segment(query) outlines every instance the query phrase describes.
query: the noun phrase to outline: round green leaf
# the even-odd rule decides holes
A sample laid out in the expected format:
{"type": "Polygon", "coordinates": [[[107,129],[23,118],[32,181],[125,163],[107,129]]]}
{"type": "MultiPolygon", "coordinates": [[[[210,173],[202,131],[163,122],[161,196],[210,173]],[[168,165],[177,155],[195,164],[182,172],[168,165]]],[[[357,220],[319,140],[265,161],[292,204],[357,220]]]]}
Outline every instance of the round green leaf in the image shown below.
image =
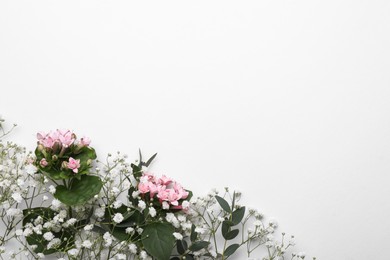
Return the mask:
{"type": "Polygon", "coordinates": [[[159,260],[169,260],[170,256],[175,243],[175,240],[173,235],[174,231],[174,227],[168,223],[152,223],[147,225],[144,230],[142,234],[142,242],[146,250],[150,255],[159,260]]]}
{"type": "Polygon", "coordinates": [[[85,203],[99,193],[103,185],[99,177],[95,176],[85,175],[80,176],[80,180],[76,179],[73,180],[72,186],[69,190],[64,186],[60,185],[56,187],[56,191],[54,195],[60,201],[69,206],[77,205],[85,203]]]}

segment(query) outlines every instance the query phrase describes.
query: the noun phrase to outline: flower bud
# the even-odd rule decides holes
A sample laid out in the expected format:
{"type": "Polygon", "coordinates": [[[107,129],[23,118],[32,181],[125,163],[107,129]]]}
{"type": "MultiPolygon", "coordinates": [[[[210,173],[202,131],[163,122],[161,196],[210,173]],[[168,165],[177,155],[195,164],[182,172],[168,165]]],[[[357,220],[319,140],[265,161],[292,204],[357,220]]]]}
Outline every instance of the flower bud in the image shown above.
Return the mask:
{"type": "Polygon", "coordinates": [[[58,156],[57,155],[53,155],[52,157],[52,161],[57,161],[58,160],[58,156]]]}
{"type": "Polygon", "coordinates": [[[45,148],[44,147],[42,144],[39,144],[37,148],[39,150],[37,151],[43,152],[45,148]]]}
{"type": "Polygon", "coordinates": [[[89,167],[92,163],[92,160],[90,159],[87,160],[87,164],[89,167]]]}
{"type": "Polygon", "coordinates": [[[63,169],[67,169],[68,167],[68,162],[64,161],[63,160],[61,167],[63,169]]]}

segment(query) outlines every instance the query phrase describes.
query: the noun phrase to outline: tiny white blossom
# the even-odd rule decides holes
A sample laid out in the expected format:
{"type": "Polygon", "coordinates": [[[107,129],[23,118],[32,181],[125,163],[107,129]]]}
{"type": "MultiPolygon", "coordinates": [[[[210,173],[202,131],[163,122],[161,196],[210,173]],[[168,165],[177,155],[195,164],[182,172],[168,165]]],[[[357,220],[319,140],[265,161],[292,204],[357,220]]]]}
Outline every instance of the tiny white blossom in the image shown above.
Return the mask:
{"type": "Polygon", "coordinates": [[[154,207],[150,207],[149,210],[149,214],[151,217],[155,217],[156,215],[156,211],[154,207]]]}
{"type": "Polygon", "coordinates": [[[93,224],[88,224],[90,225],[86,225],[84,228],[85,231],[91,231],[93,229],[94,225],[93,224]]]}
{"type": "Polygon", "coordinates": [[[123,202],[121,200],[117,200],[113,203],[113,207],[116,209],[117,209],[123,205],[123,202]]]}
{"type": "Polygon", "coordinates": [[[48,241],[52,241],[50,240],[54,239],[54,234],[53,236],[52,232],[46,232],[45,234],[44,232],[43,238],[48,241]]]}
{"type": "Polygon", "coordinates": [[[135,244],[131,243],[131,245],[130,243],[128,247],[129,249],[132,254],[136,254],[137,252],[137,246],[135,244]]]}
{"type": "Polygon", "coordinates": [[[88,240],[84,240],[82,244],[82,247],[87,248],[88,248],[88,249],[92,247],[92,243],[88,240]]]}
{"type": "Polygon", "coordinates": [[[96,208],[94,214],[96,217],[101,218],[103,217],[105,213],[105,209],[103,208],[96,208]]]}
{"type": "Polygon", "coordinates": [[[75,248],[71,249],[66,252],[71,256],[76,256],[79,252],[79,250],[75,248]]]}
{"type": "Polygon", "coordinates": [[[182,240],[183,238],[183,237],[180,233],[174,232],[173,235],[176,239],[177,240],[182,240]]]}
{"type": "Polygon", "coordinates": [[[142,210],[141,211],[145,209],[146,207],[146,203],[144,201],[140,200],[138,203],[138,207],[142,210]]]}
{"type": "Polygon", "coordinates": [[[117,223],[121,223],[122,222],[124,218],[122,214],[120,213],[116,213],[113,218],[113,221],[117,223]]]}
{"type": "Polygon", "coordinates": [[[52,185],[50,185],[49,187],[49,191],[52,195],[53,194],[56,192],[56,188],[52,185]]]}
{"type": "Polygon", "coordinates": [[[20,193],[16,192],[14,193],[13,193],[11,197],[18,203],[20,203],[23,199],[20,193]]]}

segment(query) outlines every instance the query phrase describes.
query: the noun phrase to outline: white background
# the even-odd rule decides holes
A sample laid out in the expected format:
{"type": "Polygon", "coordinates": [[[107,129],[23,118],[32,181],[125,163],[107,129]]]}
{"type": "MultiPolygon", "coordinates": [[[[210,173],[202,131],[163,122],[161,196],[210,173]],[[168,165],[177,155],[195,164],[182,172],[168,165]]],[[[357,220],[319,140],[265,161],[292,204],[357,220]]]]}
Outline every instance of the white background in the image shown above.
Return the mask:
{"type": "Polygon", "coordinates": [[[139,147],[146,155],[159,154],[152,171],[176,178],[199,195],[214,187],[221,189],[226,186],[243,191],[245,203],[278,220],[281,230],[297,236],[297,249],[324,260],[389,260],[390,222],[390,73],[390,1],[312,1],[274,1],[166,1],[148,2],[109,1],[1,1],[0,6],[0,109],[3,117],[20,125],[12,138],[30,149],[34,148],[36,131],[70,127],[81,135],[88,135],[101,156],[119,150],[136,160],[139,147]]]}

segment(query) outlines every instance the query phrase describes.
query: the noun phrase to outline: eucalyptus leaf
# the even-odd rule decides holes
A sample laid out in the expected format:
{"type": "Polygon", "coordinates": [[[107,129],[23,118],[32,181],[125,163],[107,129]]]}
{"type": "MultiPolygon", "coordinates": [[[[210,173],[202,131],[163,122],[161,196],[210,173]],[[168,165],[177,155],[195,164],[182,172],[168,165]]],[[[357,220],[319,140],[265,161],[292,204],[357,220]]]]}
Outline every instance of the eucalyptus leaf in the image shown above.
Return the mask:
{"type": "Polygon", "coordinates": [[[226,258],[230,256],[235,253],[235,251],[241,246],[238,244],[233,244],[229,246],[225,249],[224,253],[224,257],[226,258]]]}
{"type": "Polygon", "coordinates": [[[241,207],[237,209],[232,213],[232,221],[234,224],[235,225],[239,224],[243,218],[245,214],[245,207],[241,207]]]}
{"type": "Polygon", "coordinates": [[[229,205],[227,201],[223,198],[217,195],[215,197],[217,201],[223,210],[229,213],[231,212],[230,206],[229,205]]]}
{"type": "Polygon", "coordinates": [[[189,250],[194,251],[192,252],[198,251],[207,247],[211,243],[207,241],[196,241],[198,242],[194,242],[189,248],[189,250]]]}

